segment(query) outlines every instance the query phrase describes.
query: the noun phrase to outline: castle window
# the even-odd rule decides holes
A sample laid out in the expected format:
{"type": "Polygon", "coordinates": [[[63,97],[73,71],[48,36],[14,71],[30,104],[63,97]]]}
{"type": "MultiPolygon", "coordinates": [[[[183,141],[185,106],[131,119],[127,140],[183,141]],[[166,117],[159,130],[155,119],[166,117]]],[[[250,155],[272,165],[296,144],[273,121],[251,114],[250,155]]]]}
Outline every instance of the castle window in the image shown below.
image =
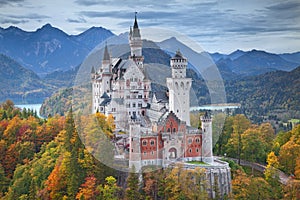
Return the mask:
{"type": "Polygon", "coordinates": [[[146,146],[147,145],[147,141],[145,140],[143,140],[142,143],[143,146],[146,146]]]}
{"type": "Polygon", "coordinates": [[[148,154],[146,153],[148,152],[144,152],[144,155],[148,154]]]}
{"type": "Polygon", "coordinates": [[[133,152],[133,149],[131,149],[131,152],[133,152]]]}
{"type": "Polygon", "coordinates": [[[150,143],[151,146],[154,146],[155,142],[154,140],[151,140],[150,143]]]}
{"type": "Polygon", "coordinates": [[[197,142],[195,143],[200,143],[200,139],[198,138],[197,137],[195,141],[197,142]]]}
{"type": "Polygon", "coordinates": [[[167,132],[170,132],[170,128],[169,129],[168,127],[167,132]]]}
{"type": "Polygon", "coordinates": [[[133,103],[133,107],[136,107],[136,105],[137,104],[133,103]]]}
{"type": "Polygon", "coordinates": [[[188,141],[189,144],[193,143],[192,142],[192,138],[189,138],[188,141]]]}
{"type": "Polygon", "coordinates": [[[127,103],[126,106],[126,108],[130,108],[130,103],[127,103]]]}
{"type": "Polygon", "coordinates": [[[176,132],[176,128],[173,128],[173,132],[176,132]]]}
{"type": "Polygon", "coordinates": [[[190,147],[189,152],[192,153],[192,149],[190,147]]]}
{"type": "Polygon", "coordinates": [[[138,106],[140,109],[142,107],[142,103],[139,103],[138,106]]]}
{"type": "Polygon", "coordinates": [[[116,112],[116,108],[112,108],[112,112],[116,112]]]}
{"type": "Polygon", "coordinates": [[[199,151],[198,147],[196,150],[197,154],[199,151]]]}
{"type": "Polygon", "coordinates": [[[141,99],[142,99],[142,95],[138,95],[138,98],[141,99]]]}
{"type": "Polygon", "coordinates": [[[154,153],[155,152],[151,151],[151,154],[154,155],[154,153]]]}

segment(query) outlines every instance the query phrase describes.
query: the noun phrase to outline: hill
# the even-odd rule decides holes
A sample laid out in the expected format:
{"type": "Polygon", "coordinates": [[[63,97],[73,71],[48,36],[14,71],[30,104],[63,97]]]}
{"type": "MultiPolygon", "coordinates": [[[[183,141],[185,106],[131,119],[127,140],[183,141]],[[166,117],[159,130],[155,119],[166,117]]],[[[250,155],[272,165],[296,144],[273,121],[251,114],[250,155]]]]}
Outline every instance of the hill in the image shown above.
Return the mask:
{"type": "Polygon", "coordinates": [[[8,98],[13,99],[18,99],[19,103],[22,100],[27,100],[42,101],[45,97],[50,95],[57,88],[51,84],[47,84],[37,76],[34,72],[23,67],[18,63],[14,60],[0,53],[0,101],[3,101],[8,98]]]}
{"type": "Polygon", "coordinates": [[[227,98],[228,102],[232,102],[241,103],[243,111],[255,122],[261,122],[265,116],[273,118],[276,120],[280,119],[285,121],[290,118],[300,118],[300,67],[297,68],[289,72],[281,71],[269,72],[265,74],[257,76],[249,77],[244,78],[239,80],[227,81],[225,85],[226,86],[227,98]]]}

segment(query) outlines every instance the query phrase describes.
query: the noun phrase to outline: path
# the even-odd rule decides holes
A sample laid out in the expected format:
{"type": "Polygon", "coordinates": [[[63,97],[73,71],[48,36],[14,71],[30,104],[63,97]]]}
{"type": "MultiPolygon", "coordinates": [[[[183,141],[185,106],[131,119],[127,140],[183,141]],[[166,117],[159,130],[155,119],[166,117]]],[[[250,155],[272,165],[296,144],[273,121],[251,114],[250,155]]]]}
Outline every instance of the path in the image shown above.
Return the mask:
{"type": "MultiPolygon", "coordinates": [[[[266,167],[266,166],[261,164],[249,162],[250,161],[240,160],[240,165],[243,166],[247,166],[252,168],[263,173],[265,171],[266,167]]],[[[280,182],[285,185],[287,184],[290,179],[290,177],[283,172],[279,170],[278,170],[280,182]]],[[[238,159],[234,158],[231,158],[227,157],[225,158],[233,161],[237,163],[238,163],[238,159]]],[[[221,157],[215,156],[216,158],[221,159],[225,157],[221,157]]]]}

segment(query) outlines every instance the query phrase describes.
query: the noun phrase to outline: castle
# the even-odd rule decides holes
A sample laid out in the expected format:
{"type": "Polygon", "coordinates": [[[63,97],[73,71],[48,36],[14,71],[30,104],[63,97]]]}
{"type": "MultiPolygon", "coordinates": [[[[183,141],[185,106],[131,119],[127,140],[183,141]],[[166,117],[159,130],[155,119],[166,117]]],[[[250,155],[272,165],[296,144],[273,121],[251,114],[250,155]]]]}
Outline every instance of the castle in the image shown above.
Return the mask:
{"type": "Polygon", "coordinates": [[[124,159],[128,159],[128,163],[130,168],[134,166],[137,172],[141,172],[143,167],[151,165],[156,166],[167,167],[177,162],[182,162],[186,168],[196,167],[187,161],[201,161],[207,163],[202,167],[206,168],[207,178],[210,186],[209,193],[212,197],[215,195],[213,186],[216,182],[220,189],[222,195],[229,194],[231,190],[231,180],[230,169],[227,163],[221,161],[213,158],[212,145],[212,119],[207,115],[201,117],[201,130],[197,129],[190,126],[190,96],[189,92],[192,84],[192,79],[186,77],[186,72],[188,60],[182,54],[178,49],[177,53],[170,59],[171,75],[166,81],[168,92],[158,91],[160,92],[151,92],[151,80],[148,78],[144,68],[144,58],[142,54],[142,40],[136,17],[132,28],[130,28],[129,35],[130,54],[127,60],[119,58],[111,58],[107,45],[104,50],[102,63],[98,70],[92,69],[91,75],[92,79],[92,92],[93,96],[92,113],[100,112],[106,115],[112,114],[115,120],[117,130],[121,130],[127,133],[127,138],[115,143],[127,149],[124,154],[124,159]]]}

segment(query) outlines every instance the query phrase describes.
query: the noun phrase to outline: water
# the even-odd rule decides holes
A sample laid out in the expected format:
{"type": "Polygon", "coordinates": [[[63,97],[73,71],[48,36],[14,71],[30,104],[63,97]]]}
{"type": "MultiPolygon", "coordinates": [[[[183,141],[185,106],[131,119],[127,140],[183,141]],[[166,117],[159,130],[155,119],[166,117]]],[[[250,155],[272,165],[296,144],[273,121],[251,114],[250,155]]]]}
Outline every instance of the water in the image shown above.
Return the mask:
{"type": "Polygon", "coordinates": [[[37,112],[38,116],[41,117],[39,112],[42,105],[43,104],[18,104],[14,106],[17,107],[21,109],[25,108],[28,109],[32,109],[37,112]]]}
{"type": "Polygon", "coordinates": [[[220,110],[225,111],[227,109],[234,109],[239,108],[242,106],[239,104],[230,103],[228,104],[217,104],[207,105],[195,107],[191,107],[190,110],[190,111],[205,110],[220,110]]]}

